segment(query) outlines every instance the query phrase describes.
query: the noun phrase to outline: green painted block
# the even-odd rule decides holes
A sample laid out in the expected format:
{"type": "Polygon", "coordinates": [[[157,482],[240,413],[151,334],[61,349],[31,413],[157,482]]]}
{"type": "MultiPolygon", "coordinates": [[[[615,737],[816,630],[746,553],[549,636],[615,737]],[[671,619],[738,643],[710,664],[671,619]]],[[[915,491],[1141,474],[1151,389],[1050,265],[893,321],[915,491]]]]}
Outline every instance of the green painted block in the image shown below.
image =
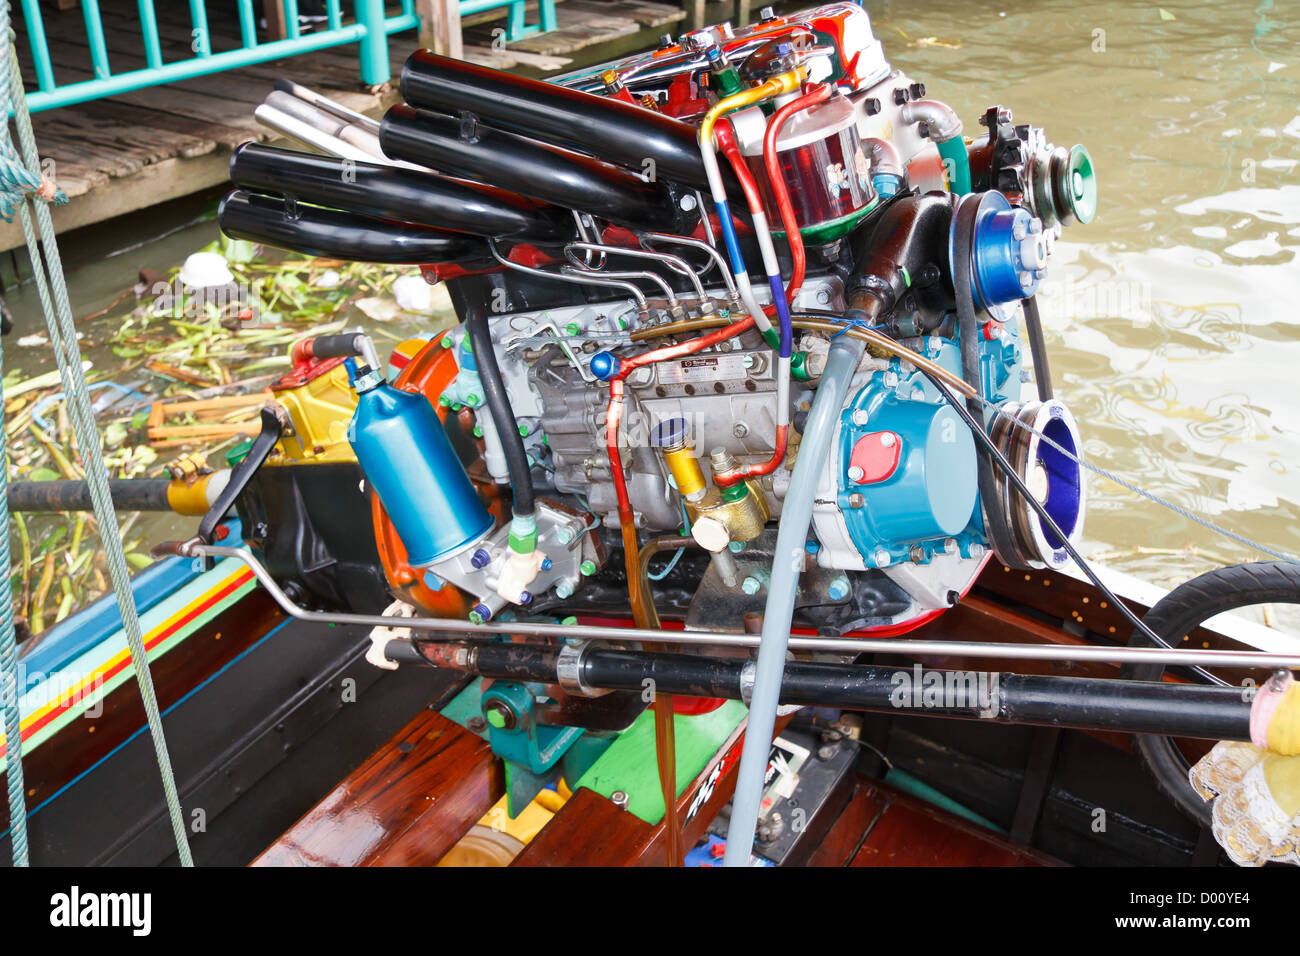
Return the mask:
{"type": "MultiPolygon", "coordinates": [[[[572,787],[584,786],[608,798],[617,790],[629,795],[628,811],[648,823],[657,825],[663,817],[665,809],[657,769],[653,709],[647,709],[610,747],[572,787]]],[[[745,718],[748,709],[740,701],[729,701],[712,713],[694,716],[677,715],[674,719],[676,754],[677,794],[681,795],[745,718]]]]}

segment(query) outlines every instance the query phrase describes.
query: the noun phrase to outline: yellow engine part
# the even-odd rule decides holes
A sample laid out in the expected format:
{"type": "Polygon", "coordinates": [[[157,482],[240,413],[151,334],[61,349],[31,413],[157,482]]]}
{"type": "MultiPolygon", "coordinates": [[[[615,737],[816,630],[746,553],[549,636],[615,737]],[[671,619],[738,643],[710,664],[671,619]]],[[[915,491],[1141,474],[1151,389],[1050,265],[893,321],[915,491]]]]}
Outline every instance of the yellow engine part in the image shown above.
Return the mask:
{"type": "Polygon", "coordinates": [[[342,364],[296,387],[275,390],[275,400],[285,407],[293,424],[293,432],[284,435],[273,451],[270,459],[271,463],[297,463],[355,461],[355,455],[346,437],[347,428],[357,404],[357,398],[349,383],[346,368],[342,364]]]}
{"type": "Polygon", "coordinates": [[[503,796],[478,822],[436,865],[442,867],[459,866],[488,867],[507,866],[540,831],[545,827],[572,794],[561,780],[556,791],[544,790],[512,820],[508,814],[508,796],[503,796]]]}

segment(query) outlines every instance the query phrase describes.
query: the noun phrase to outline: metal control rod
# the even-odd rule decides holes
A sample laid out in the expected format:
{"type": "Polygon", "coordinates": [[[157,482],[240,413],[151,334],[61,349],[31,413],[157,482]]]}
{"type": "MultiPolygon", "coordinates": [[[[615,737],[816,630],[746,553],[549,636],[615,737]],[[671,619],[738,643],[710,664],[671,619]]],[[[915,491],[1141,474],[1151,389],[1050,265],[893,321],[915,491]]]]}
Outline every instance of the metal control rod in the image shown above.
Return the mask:
{"type": "MultiPolygon", "coordinates": [[[[758,647],[759,636],[739,633],[700,631],[674,631],[587,625],[566,625],[496,620],[479,625],[459,618],[400,617],[312,611],[293,603],[258,559],[247,548],[205,544],[192,540],[159,544],[153,551],[154,555],[177,554],[187,557],[234,558],[246,564],[284,612],[299,620],[371,627],[399,627],[424,632],[444,632],[446,637],[425,639],[453,641],[468,635],[488,640],[502,633],[606,641],[648,641],[666,644],[758,647]]],[[[941,655],[1013,660],[1040,660],[1162,664],[1169,666],[1245,667],[1271,670],[1300,668],[1300,650],[1294,653],[1063,645],[1031,645],[908,639],[839,638],[791,635],[788,648],[795,650],[871,653],[904,656],[941,655]]]]}

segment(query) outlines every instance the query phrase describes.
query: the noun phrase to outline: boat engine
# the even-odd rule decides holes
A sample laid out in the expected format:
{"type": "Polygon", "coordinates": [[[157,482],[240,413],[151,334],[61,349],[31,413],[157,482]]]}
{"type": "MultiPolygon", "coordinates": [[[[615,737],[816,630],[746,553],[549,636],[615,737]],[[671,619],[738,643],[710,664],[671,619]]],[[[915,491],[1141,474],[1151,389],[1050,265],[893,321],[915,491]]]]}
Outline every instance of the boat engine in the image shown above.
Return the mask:
{"type": "MultiPolygon", "coordinates": [[[[374,560],[388,589],[427,612],[473,620],[626,616],[629,602],[641,626],[670,618],[713,631],[752,632],[770,611],[773,579],[793,569],[797,582],[791,624],[828,635],[907,632],[961,599],[990,555],[1011,568],[1061,567],[1085,517],[1080,434],[1068,407],[1053,395],[1035,297],[1063,227],[1093,218],[1097,186],[1086,148],[1060,149],[995,105],[972,137],[954,111],[886,59],[864,9],[844,1],[734,29],[725,24],[665,40],[659,49],[542,83],[419,50],[401,71],[402,98],[377,128],[387,163],[246,144],[236,152],[219,222],[229,236],[342,259],[418,264],[429,282],[445,282],[461,322],[380,358],[364,335],[318,337],[295,348],[295,373],[276,389],[291,421],[240,499],[245,512],[266,516],[268,475],[354,466],[374,517],[374,560]],[[810,506],[793,553],[777,553],[778,528],[810,506]],[[326,380],[346,398],[330,405],[313,398],[326,380]]],[[[347,589],[320,583],[343,551],[369,542],[258,540],[259,521],[245,521],[278,577],[319,607],[339,606],[347,589]]],[[[336,498],[305,510],[317,526],[368,504],[336,498]]]]}

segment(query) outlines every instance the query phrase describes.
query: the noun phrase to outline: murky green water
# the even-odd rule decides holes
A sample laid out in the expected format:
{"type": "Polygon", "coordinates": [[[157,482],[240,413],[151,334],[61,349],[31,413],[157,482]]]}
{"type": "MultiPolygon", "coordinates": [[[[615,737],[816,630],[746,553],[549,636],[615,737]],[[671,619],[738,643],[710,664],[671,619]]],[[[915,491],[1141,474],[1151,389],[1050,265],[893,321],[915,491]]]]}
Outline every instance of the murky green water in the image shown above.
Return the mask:
{"type": "MultiPolygon", "coordinates": [[[[1058,393],[1076,411],[1091,460],[1136,484],[1276,549],[1300,553],[1300,310],[1300,5],[1231,0],[1214,4],[1161,0],[1161,4],[1041,0],[994,5],[935,0],[866,4],[891,62],[927,82],[928,94],[956,106],[973,134],[979,114],[995,102],[1008,106],[1018,121],[1042,126],[1056,145],[1085,144],[1093,154],[1101,185],[1100,212],[1092,224],[1068,228],[1041,301],[1058,393]]],[[[1257,554],[1094,476],[1084,551],[1148,579],[1173,583],[1216,564],[1253,559],[1257,554]],[[1139,548],[1176,552],[1142,554],[1139,548]]]]}
{"type": "MultiPolygon", "coordinates": [[[[1296,384],[1300,377],[1300,105],[1300,6],[1249,2],[1208,4],[1163,0],[1163,5],[1043,1],[998,7],[947,0],[867,4],[890,61],[927,83],[930,96],[952,103],[974,134],[978,115],[995,102],[1011,108],[1017,120],[1043,126],[1056,145],[1087,144],[1101,180],[1101,210],[1092,225],[1069,228],[1041,298],[1058,393],[1077,411],[1090,459],[1132,482],[1277,549],[1300,552],[1300,430],[1296,384]]],[[[1251,551],[1094,476],[1085,552],[1152,581],[1173,584],[1211,566],[1258,557],[1251,551]]],[[[102,308],[134,280],[141,265],[164,272],[217,235],[209,221],[71,271],[69,278],[78,315],[102,308]]],[[[21,325],[40,326],[35,304],[23,291],[9,297],[21,325]]],[[[6,359],[37,370],[49,361],[43,351],[27,353],[6,343],[6,359]]]]}

